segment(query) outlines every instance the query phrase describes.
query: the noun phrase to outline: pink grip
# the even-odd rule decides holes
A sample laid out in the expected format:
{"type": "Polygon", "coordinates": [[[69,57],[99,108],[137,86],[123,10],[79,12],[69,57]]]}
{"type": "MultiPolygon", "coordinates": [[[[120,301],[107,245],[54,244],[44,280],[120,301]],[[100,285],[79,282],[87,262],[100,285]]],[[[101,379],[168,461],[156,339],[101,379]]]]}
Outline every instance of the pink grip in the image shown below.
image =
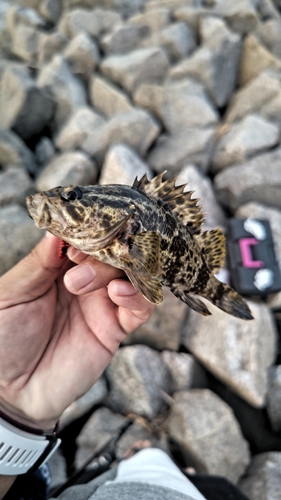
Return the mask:
{"type": "Polygon", "coordinates": [[[239,242],[240,250],[242,258],[242,263],[244,267],[249,268],[260,268],[264,266],[264,262],[262,261],[257,261],[253,260],[252,255],[252,253],[250,247],[259,243],[259,241],[255,238],[243,238],[239,240],[239,242]]]}

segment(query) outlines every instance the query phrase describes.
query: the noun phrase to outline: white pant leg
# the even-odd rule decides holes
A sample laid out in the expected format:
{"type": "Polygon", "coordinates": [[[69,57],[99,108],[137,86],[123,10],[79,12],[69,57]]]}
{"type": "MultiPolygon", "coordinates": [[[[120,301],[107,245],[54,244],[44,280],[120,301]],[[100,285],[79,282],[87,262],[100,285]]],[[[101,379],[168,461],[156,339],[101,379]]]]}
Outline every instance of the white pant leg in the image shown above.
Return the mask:
{"type": "Polygon", "coordinates": [[[166,453],[159,449],[153,448],[148,448],[140,451],[131,458],[121,461],[117,470],[117,475],[113,482],[142,482],[170,488],[185,494],[187,494],[195,500],[206,500],[205,498],[198,490],[178,468],[166,453]]]}

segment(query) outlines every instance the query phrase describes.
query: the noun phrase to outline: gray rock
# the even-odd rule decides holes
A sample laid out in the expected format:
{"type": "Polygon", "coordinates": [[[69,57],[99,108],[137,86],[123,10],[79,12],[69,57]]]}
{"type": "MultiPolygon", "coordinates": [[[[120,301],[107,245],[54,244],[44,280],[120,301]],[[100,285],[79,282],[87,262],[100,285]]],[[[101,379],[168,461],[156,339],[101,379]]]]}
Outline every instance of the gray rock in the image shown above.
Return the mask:
{"type": "Polygon", "coordinates": [[[41,166],[43,166],[49,162],[54,157],[55,153],[55,151],[53,143],[48,137],[44,136],[39,140],[35,148],[35,152],[37,163],[41,166]]]}
{"type": "Polygon", "coordinates": [[[8,67],[2,76],[0,87],[0,126],[4,128],[11,128],[24,139],[29,139],[34,135],[39,134],[51,119],[54,112],[54,102],[45,90],[38,87],[35,82],[29,75],[27,67],[8,67]]]}
{"type": "Polygon", "coordinates": [[[23,141],[17,135],[11,131],[0,128],[0,163],[1,167],[7,167],[11,165],[15,165],[25,167],[30,173],[34,174],[36,171],[36,166],[32,152],[27,147],[23,141]]]}
{"type": "Polygon", "coordinates": [[[153,419],[163,407],[163,402],[162,391],[169,392],[169,382],[168,373],[166,367],[161,361],[160,355],[149,347],[141,345],[135,345],[133,346],[127,346],[117,351],[106,371],[106,375],[108,379],[110,388],[110,399],[115,408],[123,414],[127,414],[131,412],[149,419],[153,419]]]}
{"type": "Polygon", "coordinates": [[[265,219],[269,221],[271,227],[274,244],[274,248],[276,257],[278,262],[281,270],[281,211],[255,202],[251,202],[246,204],[239,207],[235,213],[235,216],[241,218],[248,218],[265,219]]]}
{"type": "Polygon", "coordinates": [[[158,7],[160,8],[155,8],[145,12],[139,13],[135,15],[129,19],[130,23],[134,23],[140,25],[144,25],[148,27],[151,33],[159,32],[163,28],[169,24],[170,20],[170,12],[168,8],[162,7],[158,7]]]}
{"type": "Polygon", "coordinates": [[[61,15],[63,6],[62,4],[62,0],[41,0],[39,3],[39,11],[42,16],[48,21],[52,23],[56,24],[61,15]]]}
{"type": "Polygon", "coordinates": [[[60,418],[60,429],[62,429],[67,425],[76,420],[87,413],[93,406],[101,403],[106,397],[108,392],[106,382],[102,376],[83,396],[79,398],[69,405],[67,409],[63,413],[60,418]]]}
{"type": "Polygon", "coordinates": [[[281,429],[281,365],[277,365],[279,366],[274,366],[270,368],[269,375],[269,386],[267,398],[267,410],[273,430],[278,433],[281,429]]]}
{"type": "Polygon", "coordinates": [[[249,158],[275,146],[279,141],[279,135],[280,131],[278,125],[272,123],[256,114],[249,114],[239,122],[232,125],[223,125],[221,129],[218,133],[219,139],[214,154],[212,165],[212,171],[216,173],[223,168],[233,164],[243,162],[249,158]]]}
{"type": "Polygon", "coordinates": [[[106,117],[110,118],[116,115],[133,109],[130,101],[127,95],[117,87],[110,82],[103,78],[97,75],[93,75],[92,80],[91,78],[89,89],[90,99],[92,104],[97,111],[103,113],[106,117]]]}
{"type": "Polygon", "coordinates": [[[77,8],[66,12],[59,23],[59,30],[66,38],[71,38],[82,32],[84,32],[93,37],[97,37],[101,34],[111,30],[116,25],[122,22],[121,16],[116,12],[109,10],[105,10],[98,8],[89,11],[88,9],[77,8]]]}
{"type": "Polygon", "coordinates": [[[263,71],[267,69],[281,71],[281,60],[276,57],[267,50],[258,40],[253,34],[249,34],[244,41],[244,44],[241,56],[239,82],[241,86],[242,86],[263,71]]]}
{"type": "Polygon", "coordinates": [[[139,418],[127,429],[118,441],[115,451],[117,460],[122,460],[124,456],[128,450],[132,449],[137,441],[142,440],[149,440],[152,446],[162,450],[169,454],[169,448],[165,434],[162,433],[160,439],[155,436],[147,421],[139,418]]]}
{"type": "Polygon", "coordinates": [[[94,134],[89,134],[89,135],[82,145],[82,149],[88,154],[98,159],[98,161],[102,161],[107,148],[109,144],[118,143],[125,143],[137,151],[141,156],[145,155],[148,149],[158,136],[160,131],[160,128],[155,120],[146,111],[139,109],[132,109],[132,110],[115,116],[106,124],[94,134]]]}
{"type": "Polygon", "coordinates": [[[79,148],[85,140],[90,134],[95,134],[95,131],[100,128],[105,124],[105,120],[97,113],[87,106],[79,108],[73,112],[69,119],[61,129],[55,139],[55,144],[57,148],[64,151],[68,151],[79,148]]]}
{"type": "Polygon", "coordinates": [[[41,68],[52,59],[55,54],[60,52],[63,49],[67,42],[67,40],[61,33],[57,31],[51,32],[45,32],[41,31],[38,35],[39,39],[38,40],[38,52],[37,63],[39,68],[41,68]]]}
{"type": "Polygon", "coordinates": [[[226,122],[231,123],[241,119],[248,114],[258,112],[261,116],[266,116],[269,103],[271,103],[275,98],[281,94],[280,89],[280,76],[275,72],[267,70],[261,73],[255,78],[254,78],[235,93],[233,95],[229,103],[226,115],[226,122]]]}
{"type": "Polygon", "coordinates": [[[225,477],[235,483],[244,472],[249,462],[249,453],[248,444],[243,437],[239,426],[229,406],[209,390],[194,389],[194,390],[178,392],[174,396],[174,402],[167,423],[167,428],[169,436],[179,447],[188,466],[193,466],[197,473],[213,474],[225,477]]]}
{"type": "Polygon", "coordinates": [[[100,175],[99,184],[112,184],[114,183],[127,185],[131,186],[136,176],[140,178],[149,171],[151,179],[152,176],[149,167],[141,160],[134,150],[125,144],[116,144],[110,147],[105,157],[104,163],[100,175]]]}
{"type": "Polygon", "coordinates": [[[134,100],[136,104],[147,108],[156,114],[161,120],[167,130],[171,133],[180,133],[183,128],[192,127],[205,127],[217,123],[218,119],[218,114],[204,90],[203,85],[191,79],[186,78],[182,80],[174,82],[167,82],[164,86],[150,85],[143,85],[134,93],[134,100]]]}
{"type": "Polygon", "coordinates": [[[57,155],[46,165],[44,169],[39,175],[36,181],[36,186],[39,191],[43,191],[51,189],[56,186],[81,185],[94,183],[96,180],[98,172],[95,163],[88,158],[83,152],[70,152],[68,153],[64,153],[57,155]]]}
{"type": "Polygon", "coordinates": [[[246,495],[252,500],[279,500],[281,487],[281,452],[269,452],[257,455],[254,457],[249,469],[247,472],[247,476],[240,481],[239,486],[246,495]]]}
{"type": "Polygon", "coordinates": [[[161,136],[148,157],[148,162],[151,167],[160,173],[167,170],[169,176],[177,174],[186,164],[195,164],[204,172],[208,169],[210,162],[215,140],[215,127],[209,127],[205,129],[197,128],[187,128],[176,135],[168,136],[161,136]]]}
{"type": "Polygon", "coordinates": [[[176,184],[189,183],[185,190],[193,190],[194,192],[193,198],[199,198],[200,200],[198,204],[203,206],[202,210],[205,214],[205,217],[203,225],[203,230],[209,230],[218,227],[225,231],[226,225],[226,219],[222,209],[216,199],[212,182],[200,169],[193,165],[186,165],[179,173],[179,178],[176,184]]]}
{"type": "Polygon", "coordinates": [[[27,195],[33,193],[33,184],[30,177],[25,170],[21,167],[11,167],[0,174],[0,207],[9,204],[18,204],[25,205],[25,199],[27,195]]]}
{"type": "Polygon", "coordinates": [[[206,384],[206,379],[205,375],[204,370],[194,358],[192,355],[185,353],[181,353],[165,350],[161,353],[161,357],[169,372],[171,382],[172,392],[186,390],[197,387],[204,387],[206,384]]]}
{"type": "Polygon", "coordinates": [[[92,74],[94,70],[99,63],[100,59],[100,55],[98,45],[92,40],[88,34],[82,32],[75,36],[69,43],[66,47],[64,51],[64,56],[70,65],[73,73],[79,75],[86,80],[88,80],[92,74]]]}
{"type": "Polygon", "coordinates": [[[45,20],[41,17],[37,11],[31,8],[22,7],[21,5],[11,4],[7,12],[6,21],[7,27],[11,35],[14,36],[19,25],[24,25],[35,28],[43,28],[45,24],[45,20]]]}
{"type": "Polygon", "coordinates": [[[19,24],[16,29],[12,40],[12,53],[16,56],[25,61],[31,64],[35,62],[37,57],[38,49],[38,42],[39,38],[37,29],[33,27],[22,24],[19,24]]]}
{"type": "Polygon", "coordinates": [[[264,406],[267,392],[268,370],[275,358],[276,352],[276,328],[268,306],[262,303],[248,302],[254,317],[253,321],[247,322],[226,314],[208,302],[206,303],[212,314],[208,319],[192,311],[184,330],[183,343],[189,350],[203,365],[207,369],[227,385],[244,400],[254,407],[259,408],[264,406]]]}
{"type": "Polygon", "coordinates": [[[112,32],[106,35],[102,38],[100,43],[103,51],[107,54],[121,54],[126,52],[130,52],[131,50],[136,48],[140,43],[148,34],[148,27],[144,25],[140,25],[133,23],[124,23],[115,27],[112,32]]]}
{"type": "Polygon", "coordinates": [[[82,466],[85,462],[94,452],[98,448],[107,442],[118,430],[125,422],[126,418],[118,414],[114,413],[106,407],[102,407],[95,411],[84,426],[77,439],[78,449],[75,461],[78,468],[82,466]]]}
{"type": "Polygon", "coordinates": [[[260,0],[260,2],[257,2],[257,9],[259,13],[262,20],[271,19],[279,19],[280,15],[280,14],[277,7],[279,0],[260,0]]]}
{"type": "Polygon", "coordinates": [[[119,84],[125,89],[130,92],[133,92],[141,83],[157,83],[162,81],[165,77],[167,73],[169,65],[167,57],[162,49],[155,47],[157,48],[148,48],[135,50],[125,55],[115,55],[105,58],[100,65],[101,72],[110,79],[119,84]]]}
{"type": "Polygon", "coordinates": [[[196,46],[196,41],[193,30],[184,22],[177,22],[179,23],[174,23],[166,27],[162,30],[160,35],[159,40],[162,46],[166,51],[168,55],[171,62],[175,62],[182,58],[186,57],[194,51],[196,46]]]}
{"type": "Polygon", "coordinates": [[[48,461],[47,463],[48,463],[50,469],[51,479],[51,488],[54,488],[62,485],[66,482],[67,478],[66,469],[66,464],[65,459],[62,454],[60,450],[61,449],[57,449],[48,461]]]}
{"type": "Polygon", "coordinates": [[[174,11],[173,16],[177,21],[182,21],[186,23],[192,29],[195,36],[197,37],[199,30],[199,25],[201,17],[210,16],[210,10],[203,7],[203,8],[191,6],[184,6],[179,8],[174,11]]]}
{"type": "Polygon", "coordinates": [[[169,10],[173,12],[174,10],[184,6],[196,7],[200,7],[202,2],[201,1],[201,0],[150,0],[146,5],[146,10],[149,12],[155,9],[155,8],[159,8],[161,7],[171,9],[169,10]]]}
{"type": "MultiPolygon", "coordinates": [[[[209,94],[218,107],[224,106],[228,101],[235,87],[237,77],[238,65],[242,46],[240,36],[228,30],[224,22],[216,18],[211,17],[202,19],[201,23],[210,24],[213,26],[208,26],[208,30],[212,30],[213,34],[208,42],[200,47],[190,58],[184,60],[172,69],[170,73],[172,78],[176,78],[189,77],[194,78],[202,83],[208,91],[209,94]]],[[[202,29],[207,31],[207,27],[202,29]]]]}
{"type": "Polygon", "coordinates": [[[231,0],[218,1],[213,9],[213,13],[221,15],[226,21],[232,30],[236,31],[242,34],[246,34],[255,28],[258,21],[258,17],[257,12],[252,2],[248,0],[237,0],[234,2],[231,0]]]}
{"type": "Polygon", "coordinates": [[[258,28],[256,29],[255,33],[265,47],[276,57],[281,58],[281,22],[280,17],[276,19],[269,19],[264,22],[259,24],[258,28]]]}
{"type": "Polygon", "coordinates": [[[1,239],[0,252],[0,275],[5,273],[30,252],[43,236],[42,231],[36,228],[33,222],[28,215],[26,210],[18,205],[10,205],[8,206],[0,207],[0,228],[1,234],[5,236],[1,239]]]}
{"type": "Polygon", "coordinates": [[[188,308],[185,304],[176,298],[168,288],[163,288],[164,300],[154,311],[152,315],[145,324],[138,328],[128,336],[124,342],[124,344],[144,344],[152,348],[160,351],[166,349],[176,351],[179,349],[181,340],[181,335],[188,308]]]}
{"type": "Polygon", "coordinates": [[[221,203],[232,210],[236,210],[239,206],[248,202],[254,201],[281,209],[280,191],[281,183],[281,149],[279,148],[271,152],[262,154],[248,161],[241,164],[232,166],[217,174],[214,179],[214,183],[218,198],[221,203]]]}
{"type": "Polygon", "coordinates": [[[56,127],[61,126],[70,116],[74,110],[86,105],[86,93],[82,84],[71,72],[65,60],[61,55],[56,55],[49,64],[45,65],[40,72],[38,79],[38,83],[39,87],[48,90],[56,103],[56,108],[54,118],[56,127]]]}

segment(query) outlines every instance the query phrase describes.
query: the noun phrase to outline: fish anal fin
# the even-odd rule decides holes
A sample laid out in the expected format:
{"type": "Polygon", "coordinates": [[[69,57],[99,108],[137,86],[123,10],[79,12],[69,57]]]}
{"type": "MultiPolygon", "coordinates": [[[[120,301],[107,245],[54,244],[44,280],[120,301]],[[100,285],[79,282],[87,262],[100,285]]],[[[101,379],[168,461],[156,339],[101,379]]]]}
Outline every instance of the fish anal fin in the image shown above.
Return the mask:
{"type": "Polygon", "coordinates": [[[220,229],[215,229],[203,232],[197,235],[196,236],[196,240],[204,252],[204,256],[210,271],[215,274],[221,269],[224,263],[225,255],[225,237],[220,229]]]}
{"type": "Polygon", "coordinates": [[[154,304],[160,304],[163,300],[163,291],[161,282],[156,278],[151,277],[141,263],[137,261],[132,264],[134,265],[129,268],[125,269],[126,274],[137,291],[143,296],[150,302],[154,304]]]}
{"type": "Polygon", "coordinates": [[[211,313],[208,309],[204,302],[199,299],[199,298],[193,296],[184,291],[178,290],[173,290],[174,295],[185,303],[192,309],[197,312],[205,316],[211,315],[211,313]]]}
{"type": "Polygon", "coordinates": [[[157,276],[161,273],[160,250],[160,237],[158,233],[150,231],[146,232],[138,233],[129,237],[128,241],[129,247],[129,251],[131,258],[138,260],[144,267],[150,276],[157,276]]]}

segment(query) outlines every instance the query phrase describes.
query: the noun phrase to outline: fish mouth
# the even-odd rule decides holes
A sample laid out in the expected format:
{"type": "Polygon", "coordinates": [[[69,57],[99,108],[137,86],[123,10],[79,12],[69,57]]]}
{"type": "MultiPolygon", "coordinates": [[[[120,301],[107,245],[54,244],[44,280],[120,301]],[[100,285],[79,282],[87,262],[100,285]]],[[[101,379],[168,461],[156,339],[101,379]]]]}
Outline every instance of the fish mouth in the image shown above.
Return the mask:
{"type": "Polygon", "coordinates": [[[62,222],[61,217],[52,210],[50,210],[48,199],[40,193],[39,194],[31,195],[27,197],[26,202],[29,215],[34,221],[36,226],[40,229],[50,229],[50,226],[54,227],[56,224],[56,218],[61,227],[62,222]]]}

